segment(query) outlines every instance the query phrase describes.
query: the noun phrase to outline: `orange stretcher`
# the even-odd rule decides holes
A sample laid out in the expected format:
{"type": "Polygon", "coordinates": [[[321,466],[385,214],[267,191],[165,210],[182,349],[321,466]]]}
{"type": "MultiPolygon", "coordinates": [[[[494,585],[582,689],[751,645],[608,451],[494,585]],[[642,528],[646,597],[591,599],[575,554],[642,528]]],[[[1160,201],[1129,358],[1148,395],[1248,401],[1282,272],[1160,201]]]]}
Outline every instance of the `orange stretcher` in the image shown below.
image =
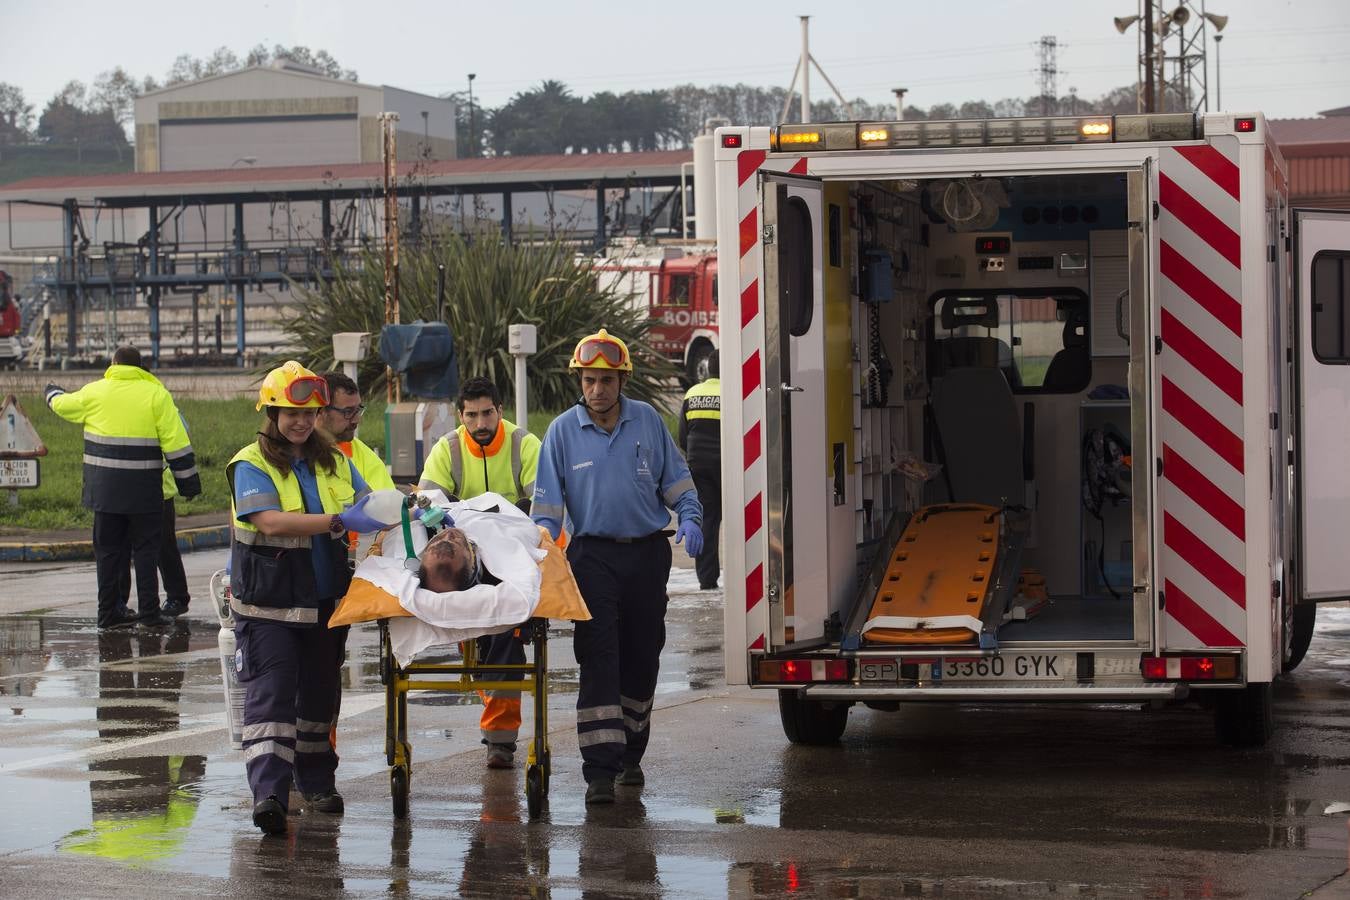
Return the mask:
{"type": "Polygon", "coordinates": [[[1044,579],[1034,572],[1019,573],[1018,565],[1026,533],[1026,513],[979,504],[937,504],[923,507],[915,513],[892,550],[860,635],[864,643],[894,645],[964,644],[979,641],[982,646],[993,645],[996,629],[1009,618],[1013,599],[1023,593],[1044,595],[1044,579]]]}

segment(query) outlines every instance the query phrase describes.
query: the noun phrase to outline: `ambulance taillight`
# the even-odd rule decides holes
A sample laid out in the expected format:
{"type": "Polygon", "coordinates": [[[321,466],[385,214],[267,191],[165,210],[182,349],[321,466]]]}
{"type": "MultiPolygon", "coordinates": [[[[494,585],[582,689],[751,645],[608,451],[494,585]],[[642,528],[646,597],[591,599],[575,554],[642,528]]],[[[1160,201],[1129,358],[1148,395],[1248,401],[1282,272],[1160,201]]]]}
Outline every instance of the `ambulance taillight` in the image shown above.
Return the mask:
{"type": "Polygon", "coordinates": [[[1207,656],[1144,656],[1141,660],[1141,674],[1146,680],[1157,681],[1230,681],[1238,678],[1238,661],[1235,655],[1211,655],[1207,656]]]}
{"type": "Polygon", "coordinates": [[[846,660],[838,659],[760,659],[757,669],[759,683],[786,683],[845,682],[850,680],[849,664],[846,660]]]}

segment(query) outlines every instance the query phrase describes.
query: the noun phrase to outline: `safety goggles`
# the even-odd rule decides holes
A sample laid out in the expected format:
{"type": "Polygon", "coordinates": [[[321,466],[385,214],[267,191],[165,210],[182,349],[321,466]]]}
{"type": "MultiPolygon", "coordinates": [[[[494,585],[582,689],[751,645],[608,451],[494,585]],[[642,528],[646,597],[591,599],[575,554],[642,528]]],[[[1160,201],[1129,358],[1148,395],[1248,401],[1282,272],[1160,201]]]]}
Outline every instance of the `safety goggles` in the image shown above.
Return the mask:
{"type": "Polygon", "coordinates": [[[355,406],[344,408],[333,406],[328,406],[327,409],[339,414],[349,421],[362,416],[366,409],[366,404],[359,404],[355,406]]]}
{"type": "Polygon", "coordinates": [[[625,352],[623,348],[613,341],[602,339],[588,339],[578,346],[575,354],[578,363],[582,366],[592,366],[598,358],[603,358],[610,367],[617,368],[623,365],[625,361],[625,352]]]}
{"type": "Polygon", "coordinates": [[[329,392],[326,380],[318,376],[302,376],[291,381],[284,390],[284,395],[289,402],[298,406],[304,406],[312,399],[316,397],[320,400],[322,405],[327,406],[329,401],[329,392]]]}

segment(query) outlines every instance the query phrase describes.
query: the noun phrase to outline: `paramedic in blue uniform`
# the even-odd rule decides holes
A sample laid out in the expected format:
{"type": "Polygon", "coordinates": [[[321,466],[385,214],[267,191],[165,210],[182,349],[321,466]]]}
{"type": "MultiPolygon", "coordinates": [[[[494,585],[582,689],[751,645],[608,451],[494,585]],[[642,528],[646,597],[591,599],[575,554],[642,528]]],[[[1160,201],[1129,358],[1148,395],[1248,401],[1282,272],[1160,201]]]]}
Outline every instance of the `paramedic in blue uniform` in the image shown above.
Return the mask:
{"type": "Polygon", "coordinates": [[[568,560],[593,619],[575,625],[574,650],[580,669],[577,728],[588,804],[614,802],[615,782],[638,787],[645,781],[640,764],[648,742],[650,717],[665,634],[666,590],[672,556],[667,530],[672,509],[679,516],[676,537],[692,558],[702,549],[701,509],[690,473],[661,416],[650,404],[621,395],[633,367],[626,344],[602,330],[579,341],[568,368],[578,370],[582,400],[551,423],[541,450],[531,516],[557,539],[565,517],[571,521],[568,560]]]}
{"type": "Polygon", "coordinates": [[[382,526],[362,510],[370,491],[354,466],[316,425],[317,414],[328,404],[328,383],[293,360],[268,373],[261,386],[257,408],[267,413],[257,440],[237,452],[226,468],[232,494],[231,605],[236,621],[236,666],[245,694],[243,733],[247,774],[254,801],[253,823],[266,834],[284,833],[292,780],[304,797],[307,811],[341,814],[345,805],[334,784],[338,758],[328,738],[336,711],[345,634],[328,628],[328,619],[352,578],[347,563],[347,533],[379,530],[382,526]]]}

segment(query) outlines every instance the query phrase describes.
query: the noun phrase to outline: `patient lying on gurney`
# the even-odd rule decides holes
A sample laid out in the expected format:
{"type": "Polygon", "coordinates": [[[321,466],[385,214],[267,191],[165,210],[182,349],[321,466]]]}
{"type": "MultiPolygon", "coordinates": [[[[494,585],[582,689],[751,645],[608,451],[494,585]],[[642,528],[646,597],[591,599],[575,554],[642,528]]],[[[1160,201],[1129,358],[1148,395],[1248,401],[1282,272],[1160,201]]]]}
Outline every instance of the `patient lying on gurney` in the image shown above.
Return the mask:
{"type": "Polygon", "coordinates": [[[480,583],[499,584],[500,580],[484,569],[476,546],[460,528],[448,527],[437,533],[427,544],[420,556],[421,566],[416,574],[423,588],[434,593],[445,593],[466,590],[480,583]]]}
{"type": "Polygon", "coordinates": [[[387,619],[393,653],[401,666],[430,646],[449,644],[508,630],[534,617],[582,620],[590,618],[562,553],[528,517],[498,495],[487,494],[454,504],[437,497],[450,525],[430,536],[420,520],[385,532],[379,551],[358,564],[351,587],[333,617],[332,625],[387,619]]]}

